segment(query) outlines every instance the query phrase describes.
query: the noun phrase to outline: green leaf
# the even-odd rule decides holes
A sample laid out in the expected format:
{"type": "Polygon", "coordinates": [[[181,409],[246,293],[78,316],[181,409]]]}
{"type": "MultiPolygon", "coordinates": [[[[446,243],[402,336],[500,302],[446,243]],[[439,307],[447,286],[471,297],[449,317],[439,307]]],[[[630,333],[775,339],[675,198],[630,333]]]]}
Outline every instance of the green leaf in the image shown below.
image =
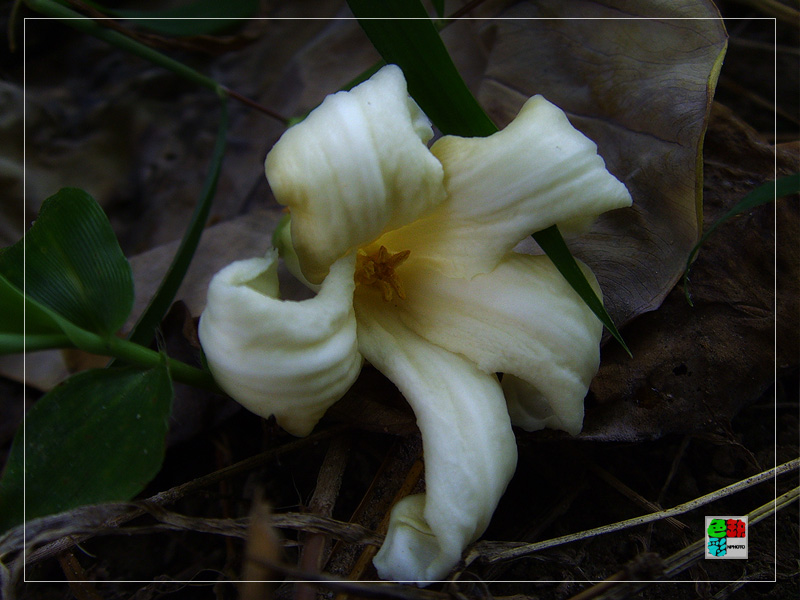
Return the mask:
{"type": "Polygon", "coordinates": [[[717,229],[721,225],[732,217],[787,195],[800,192],[800,172],[773,181],[769,181],[753,190],[713,224],[704,234],[691,251],[687,261],[683,277],[684,294],[688,303],[693,306],[689,291],[689,276],[691,265],[700,249],[706,241],[717,229]]]}
{"type": "Polygon", "coordinates": [[[87,3],[106,14],[130,20],[142,28],[165,35],[184,36],[213,34],[224,30],[256,14],[259,8],[259,0],[227,0],[223,2],[216,0],[195,0],[178,6],[157,10],[133,10],[108,8],[95,3],[87,3]]]}
{"type": "Polygon", "coordinates": [[[75,375],[41,398],[27,413],[24,424],[16,434],[0,485],[0,532],[34,518],[65,511],[85,504],[129,500],[142,490],[158,471],[163,460],[166,434],[173,393],[171,380],[166,365],[146,370],[130,367],[118,369],[95,369],[75,375]]]}
{"type": "Polygon", "coordinates": [[[533,238],[552,261],[560,272],[589,307],[606,327],[612,335],[622,346],[629,356],[633,355],[624,341],[603,304],[589,283],[572,255],[556,225],[554,225],[533,234],[533,238]]]}
{"type": "Polygon", "coordinates": [[[53,334],[62,333],[59,325],[44,308],[26,296],[0,273],[0,332],[4,334],[17,334],[21,335],[26,332],[30,334],[53,334]],[[23,316],[28,322],[23,322],[23,316]]]}
{"type": "MultiPolygon", "coordinates": [[[[370,40],[386,62],[400,66],[406,76],[409,92],[427,115],[443,133],[468,137],[488,136],[496,132],[497,128],[480,106],[463,81],[437,31],[419,0],[387,0],[380,2],[368,0],[348,0],[348,4],[370,40]]],[[[533,236],[566,279],[630,355],[630,352],[607,312],[576,263],[557,228],[553,226],[533,236]]]]}
{"type": "MultiPolygon", "coordinates": [[[[131,267],[120,248],[111,226],[99,205],[85,191],[66,187],[44,202],[37,219],[23,239],[0,253],[0,273],[19,290],[24,290],[26,295],[83,329],[100,334],[111,334],[123,325],[132,308],[134,297],[131,267]]],[[[9,292],[5,285],[2,290],[4,299],[9,292]]]]}
{"type": "Polygon", "coordinates": [[[227,98],[222,97],[219,127],[209,169],[202,192],[180,245],[158,289],[145,310],[138,320],[128,337],[129,341],[141,344],[149,344],[156,329],[169,309],[188,269],[195,252],[207,220],[216,189],[221,166],[225,151],[228,126],[227,98]]]}
{"type": "Polygon", "coordinates": [[[53,318],[51,314],[37,303],[24,296],[21,291],[0,274],[0,354],[19,353],[47,348],[71,346],[68,338],[63,332],[57,320],[53,318]]]}
{"type": "Polygon", "coordinates": [[[443,133],[468,137],[487,136],[498,130],[474,98],[455,67],[435,27],[419,0],[348,0],[348,4],[365,32],[386,63],[399,65],[405,74],[410,94],[426,114],[443,133]]]}
{"type": "Polygon", "coordinates": [[[173,378],[177,381],[222,394],[208,370],[197,369],[187,364],[164,356],[144,346],[122,339],[110,334],[97,334],[77,326],[51,309],[26,296],[0,274],[0,354],[15,353],[53,348],[76,347],[87,352],[105,356],[111,356],[144,369],[156,368],[166,360],[173,378]],[[25,309],[26,329],[23,335],[23,305],[25,309]]]}

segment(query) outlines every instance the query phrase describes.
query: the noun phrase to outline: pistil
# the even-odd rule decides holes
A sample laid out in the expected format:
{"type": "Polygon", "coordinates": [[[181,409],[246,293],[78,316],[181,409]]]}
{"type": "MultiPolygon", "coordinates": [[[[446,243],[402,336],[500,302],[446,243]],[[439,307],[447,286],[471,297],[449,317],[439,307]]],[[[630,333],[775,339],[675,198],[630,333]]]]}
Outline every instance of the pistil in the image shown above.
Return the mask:
{"type": "Polygon", "coordinates": [[[381,246],[374,254],[367,254],[363,251],[359,251],[356,260],[355,283],[376,287],[381,291],[383,299],[388,302],[392,300],[395,294],[401,299],[405,299],[406,295],[395,271],[410,255],[410,250],[393,253],[389,252],[385,246],[381,246]]]}

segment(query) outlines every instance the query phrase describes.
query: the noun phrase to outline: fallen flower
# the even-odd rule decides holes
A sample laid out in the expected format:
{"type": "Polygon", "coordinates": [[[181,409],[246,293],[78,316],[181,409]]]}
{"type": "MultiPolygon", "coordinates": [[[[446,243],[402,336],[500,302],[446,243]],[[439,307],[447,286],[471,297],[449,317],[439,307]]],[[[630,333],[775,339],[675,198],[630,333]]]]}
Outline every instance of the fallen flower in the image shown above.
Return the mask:
{"type": "MultiPolygon", "coordinates": [[[[277,201],[290,208],[291,224],[276,233],[277,246],[291,271],[319,294],[307,301],[293,302],[278,300],[275,254],[230,264],[213,278],[198,331],[209,365],[220,386],[251,411],[266,417],[274,414],[279,424],[295,435],[306,435],[356,378],[364,357],[396,384],[414,410],[424,445],[426,493],[403,498],[393,509],[386,541],[373,561],[381,578],[417,582],[440,580],[457,564],[465,547],[483,533],[517,465],[512,423],[528,430],[550,427],[578,434],[583,424],[583,400],[598,366],[602,325],[547,258],[512,252],[519,240],[556,223],[562,231],[584,231],[601,212],[630,205],[631,199],[624,185],[607,172],[594,143],[572,127],[563,112],[540,96],[532,97],[504,130],[485,138],[442,137],[428,149],[433,133],[429,121],[408,94],[400,68],[389,65],[352,90],[331,95],[301,123],[289,129],[270,151],[264,166],[277,201]]],[[[582,267],[589,281],[600,291],[589,269],[582,267]]]]}

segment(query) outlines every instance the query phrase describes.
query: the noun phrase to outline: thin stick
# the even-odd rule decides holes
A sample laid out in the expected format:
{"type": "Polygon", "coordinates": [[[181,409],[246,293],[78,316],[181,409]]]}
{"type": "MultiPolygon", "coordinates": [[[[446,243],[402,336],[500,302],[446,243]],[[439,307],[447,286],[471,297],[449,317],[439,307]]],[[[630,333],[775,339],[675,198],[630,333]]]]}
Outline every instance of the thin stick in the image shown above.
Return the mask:
{"type": "Polygon", "coordinates": [[[452,596],[444,592],[437,592],[406,585],[401,585],[396,583],[380,582],[371,583],[351,581],[320,573],[311,572],[281,563],[264,563],[275,571],[281,572],[288,578],[295,581],[304,581],[349,594],[353,594],[356,597],[402,600],[452,600],[452,596]]]}
{"type": "MultiPolygon", "coordinates": [[[[305,438],[299,439],[279,447],[249,458],[214,472],[156,494],[145,500],[143,504],[161,506],[173,503],[190,493],[215,484],[222,480],[253,469],[269,462],[283,454],[292,452],[309,444],[316,443],[344,430],[346,426],[337,426],[305,438]]],[[[93,533],[78,536],[72,535],[63,537],[34,550],[26,558],[26,565],[30,566],[45,559],[50,558],[71,547],[93,537],[93,533]]],[[[130,510],[126,506],[123,512],[115,517],[109,518],[99,529],[117,528],[137,517],[144,515],[147,511],[142,508],[130,510]]]]}
{"type": "MultiPolygon", "coordinates": [[[[705,538],[696,541],[664,560],[665,569],[657,579],[663,580],[678,574],[700,561],[704,554],[705,538]]],[[[636,581],[619,582],[610,588],[602,582],[583,591],[588,592],[601,585],[603,587],[597,591],[600,595],[593,595],[583,596],[584,599],[590,597],[596,600],[621,600],[639,592],[651,583],[640,580],[636,581]]],[[[794,488],[788,492],[752,511],[748,516],[750,527],[796,501],[800,495],[800,488],[794,488]]]]}
{"type": "MultiPolygon", "coordinates": [[[[350,438],[341,436],[333,439],[330,444],[319,471],[316,488],[309,504],[310,512],[325,517],[331,516],[338,496],[349,454],[350,438]]],[[[326,549],[329,543],[329,536],[323,533],[311,533],[306,536],[301,553],[299,565],[301,569],[319,571],[326,560],[326,549]]],[[[315,600],[317,591],[311,585],[299,584],[295,589],[295,600],[315,600]]]]}
{"type": "Polygon", "coordinates": [[[269,108],[225,86],[221,86],[223,91],[230,97],[245,105],[258,111],[286,125],[288,124],[289,120],[288,118],[269,108]]]}
{"type": "MultiPolygon", "coordinates": [[[[651,511],[658,511],[663,510],[663,507],[645,498],[603,468],[591,463],[589,468],[599,477],[615,489],[635,503],[651,511]]],[[[672,517],[667,517],[665,521],[679,531],[689,528],[688,525],[672,517]]]]}
{"type": "Polygon", "coordinates": [[[674,516],[686,513],[705,505],[778,476],[789,471],[796,470],[800,464],[800,457],[777,467],[747,478],[724,488],[669,509],[652,513],[585,531],[535,543],[506,545],[498,550],[498,542],[480,542],[472,550],[479,553],[489,564],[524,556],[542,550],[608,533],[619,531],[674,516]],[[482,547],[486,549],[481,552],[482,547]]]}
{"type": "Polygon", "coordinates": [[[88,583],[88,578],[85,571],[73,553],[68,551],[58,556],[59,563],[67,579],[70,590],[78,600],[103,600],[97,591],[92,583],[88,583]]]}

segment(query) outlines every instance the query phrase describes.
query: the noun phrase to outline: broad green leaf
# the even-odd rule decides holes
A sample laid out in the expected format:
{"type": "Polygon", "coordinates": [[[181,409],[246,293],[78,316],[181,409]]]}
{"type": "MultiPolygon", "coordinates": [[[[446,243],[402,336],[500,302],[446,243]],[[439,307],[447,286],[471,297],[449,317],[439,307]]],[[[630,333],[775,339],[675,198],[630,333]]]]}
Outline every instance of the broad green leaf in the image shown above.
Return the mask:
{"type": "Polygon", "coordinates": [[[687,260],[683,278],[684,293],[688,304],[693,305],[689,291],[689,274],[692,262],[702,246],[718,227],[732,217],[764,204],[771,202],[778,198],[791,194],[800,192],[800,172],[773,181],[769,181],[750,192],[730,210],[716,221],[704,234],[692,250],[687,260]]]}
{"type": "Polygon", "coordinates": [[[17,334],[22,335],[25,331],[29,334],[45,334],[62,333],[59,325],[40,305],[28,298],[15,286],[8,281],[4,276],[0,273],[0,334],[17,334]],[[23,324],[23,315],[28,320],[23,324]]]}
{"type": "MultiPolygon", "coordinates": [[[[0,253],[0,272],[8,282],[31,298],[83,329],[100,334],[111,334],[121,327],[131,310],[134,296],[131,269],[101,208],[85,191],[66,187],[45,201],[35,222],[22,240],[0,253]]],[[[8,294],[8,288],[3,286],[3,298],[8,294]]]]}
{"type": "Polygon", "coordinates": [[[142,490],[160,468],[164,453],[164,442],[173,395],[171,379],[165,365],[146,370],[130,367],[115,369],[95,369],[75,375],[41,398],[27,413],[24,424],[15,437],[0,485],[0,532],[34,518],[67,510],[86,504],[129,500],[142,490]]]}
{"type": "Polygon", "coordinates": [[[227,0],[223,2],[216,0],[193,0],[173,7],[157,10],[112,9],[95,3],[88,3],[105,14],[130,20],[145,29],[167,35],[181,36],[213,34],[229,28],[239,22],[255,15],[259,8],[259,0],[227,0]]]}
{"type": "Polygon", "coordinates": [[[185,363],[166,357],[144,346],[119,338],[112,334],[91,332],[76,325],[50,308],[39,303],[24,294],[0,273],[0,354],[15,353],[53,348],[75,347],[90,353],[106,356],[112,356],[143,369],[153,369],[166,361],[175,380],[208,390],[220,392],[208,370],[197,369],[185,363]],[[25,329],[23,329],[23,313],[25,320],[25,329]]]}
{"type": "Polygon", "coordinates": [[[426,114],[443,133],[468,137],[489,135],[497,131],[496,126],[477,103],[458,72],[434,25],[428,18],[427,12],[418,0],[384,0],[378,3],[371,0],[348,0],[348,4],[365,32],[386,63],[399,65],[407,78],[409,92],[426,114]]]}
{"type": "MultiPolygon", "coordinates": [[[[407,80],[409,92],[427,115],[444,134],[474,137],[489,136],[498,129],[479,105],[459,74],[436,29],[419,0],[389,0],[378,3],[367,0],[348,0],[348,4],[370,40],[386,62],[397,64],[402,68],[407,80]]],[[[533,236],[570,284],[626,350],[631,354],[601,302],[580,270],[556,227],[552,227],[533,236]]]]}
{"type": "Polygon", "coordinates": [[[35,302],[23,295],[21,291],[0,274],[0,354],[20,353],[26,351],[57,347],[65,347],[71,345],[68,338],[63,333],[58,323],[48,312],[35,302]]]}

